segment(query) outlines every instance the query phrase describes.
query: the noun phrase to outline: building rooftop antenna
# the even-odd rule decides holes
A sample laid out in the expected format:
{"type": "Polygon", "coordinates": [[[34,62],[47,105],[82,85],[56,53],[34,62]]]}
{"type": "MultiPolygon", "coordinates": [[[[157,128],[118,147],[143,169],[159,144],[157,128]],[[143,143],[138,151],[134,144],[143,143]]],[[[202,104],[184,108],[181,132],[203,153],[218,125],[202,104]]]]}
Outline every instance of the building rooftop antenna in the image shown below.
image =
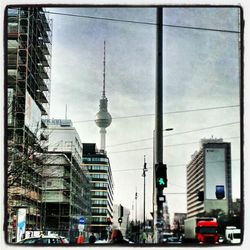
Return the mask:
{"type": "Polygon", "coordinates": [[[103,66],[103,88],[102,97],[105,98],[105,81],[106,67],[106,42],[104,39],[104,51],[103,66]]]}

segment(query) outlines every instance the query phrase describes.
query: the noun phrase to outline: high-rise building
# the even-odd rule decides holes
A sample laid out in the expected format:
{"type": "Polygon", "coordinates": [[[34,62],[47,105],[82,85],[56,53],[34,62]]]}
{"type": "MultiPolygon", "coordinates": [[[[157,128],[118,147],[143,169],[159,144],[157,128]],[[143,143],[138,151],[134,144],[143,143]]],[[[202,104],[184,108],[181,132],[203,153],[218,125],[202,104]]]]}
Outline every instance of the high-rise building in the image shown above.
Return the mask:
{"type": "Polygon", "coordinates": [[[47,231],[52,231],[70,238],[72,243],[79,234],[78,226],[80,217],[85,217],[85,229],[88,230],[91,220],[90,184],[88,179],[80,166],[82,150],[82,145],[78,134],[71,121],[69,120],[51,119],[53,120],[45,120],[47,127],[47,131],[49,135],[48,146],[48,153],[40,156],[44,158],[43,177],[43,191],[42,195],[43,215],[43,228],[47,231]]]}
{"type": "Polygon", "coordinates": [[[41,163],[35,160],[35,155],[44,151],[43,142],[47,138],[43,132],[44,125],[42,121],[42,117],[48,117],[49,113],[50,89],[50,69],[51,47],[51,27],[52,21],[41,7],[7,7],[7,14],[6,45],[7,51],[7,77],[6,81],[7,85],[7,123],[8,157],[8,168],[6,169],[7,197],[7,209],[9,236],[8,240],[12,242],[12,238],[20,239],[23,235],[15,235],[16,226],[13,222],[13,218],[17,213],[17,209],[21,207],[26,210],[26,228],[33,229],[41,229],[41,163]]]}
{"type": "Polygon", "coordinates": [[[87,143],[83,143],[82,166],[83,170],[87,171],[87,176],[89,179],[91,187],[91,210],[92,214],[91,231],[97,234],[98,237],[104,239],[108,237],[108,221],[109,217],[112,221],[113,215],[113,179],[109,159],[106,154],[102,152],[97,152],[95,144],[87,143]]]}
{"type": "Polygon", "coordinates": [[[220,209],[227,215],[232,208],[232,195],[231,172],[231,150],[230,143],[225,142],[221,139],[201,139],[201,149],[192,156],[192,160],[187,166],[187,217],[189,218],[204,213],[208,213],[213,210],[220,209]],[[224,190],[225,197],[222,199],[217,199],[216,194],[216,187],[219,187],[224,190]],[[198,197],[198,192],[202,193],[199,201],[198,197]]]}

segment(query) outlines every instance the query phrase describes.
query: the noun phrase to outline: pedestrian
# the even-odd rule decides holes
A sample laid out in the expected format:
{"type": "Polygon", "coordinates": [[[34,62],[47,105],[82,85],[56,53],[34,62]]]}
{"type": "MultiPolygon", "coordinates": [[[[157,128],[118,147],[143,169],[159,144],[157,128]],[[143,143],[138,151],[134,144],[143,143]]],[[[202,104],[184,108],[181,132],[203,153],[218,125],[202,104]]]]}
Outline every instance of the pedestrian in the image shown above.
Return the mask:
{"type": "Polygon", "coordinates": [[[83,244],[84,242],[84,238],[82,234],[81,232],[77,239],[77,244],[83,244]]]}
{"type": "Polygon", "coordinates": [[[143,244],[145,244],[147,239],[147,235],[146,232],[143,232],[142,236],[143,244]]]}
{"type": "Polygon", "coordinates": [[[94,244],[96,240],[96,238],[93,232],[89,238],[89,242],[90,244],[94,244]]]}
{"type": "Polygon", "coordinates": [[[123,239],[123,236],[120,230],[116,229],[115,228],[112,232],[111,237],[111,239],[110,243],[113,244],[128,244],[129,242],[123,239]]]}

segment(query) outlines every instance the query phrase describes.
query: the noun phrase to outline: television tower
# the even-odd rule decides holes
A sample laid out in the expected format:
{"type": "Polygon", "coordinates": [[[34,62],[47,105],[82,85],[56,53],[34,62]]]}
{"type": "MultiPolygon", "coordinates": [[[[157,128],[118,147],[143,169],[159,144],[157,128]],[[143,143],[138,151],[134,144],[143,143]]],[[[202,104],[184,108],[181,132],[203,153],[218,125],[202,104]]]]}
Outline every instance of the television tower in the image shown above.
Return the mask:
{"type": "Polygon", "coordinates": [[[106,128],[111,125],[112,119],[112,118],[110,114],[107,109],[108,100],[105,95],[105,75],[106,57],[106,45],[104,40],[104,51],[103,70],[103,88],[102,95],[100,101],[99,107],[99,111],[96,115],[96,117],[95,121],[97,126],[100,127],[101,142],[100,149],[101,151],[102,149],[105,153],[106,139],[106,128]]]}

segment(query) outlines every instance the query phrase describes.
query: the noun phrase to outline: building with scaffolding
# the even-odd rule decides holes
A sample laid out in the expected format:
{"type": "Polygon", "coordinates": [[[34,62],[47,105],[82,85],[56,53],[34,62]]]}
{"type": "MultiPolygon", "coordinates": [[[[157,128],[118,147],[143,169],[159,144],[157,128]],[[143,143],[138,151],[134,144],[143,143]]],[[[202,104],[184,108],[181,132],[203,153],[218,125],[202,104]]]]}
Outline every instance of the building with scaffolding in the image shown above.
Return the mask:
{"type": "Polygon", "coordinates": [[[8,241],[12,241],[16,237],[15,232],[16,226],[13,220],[17,213],[17,208],[26,208],[26,228],[33,229],[41,229],[41,167],[43,163],[36,159],[36,154],[44,152],[43,142],[46,141],[47,137],[43,130],[45,126],[42,121],[43,117],[48,117],[49,113],[50,89],[50,73],[52,26],[52,21],[41,7],[8,7],[6,10],[6,44],[6,75],[5,83],[7,86],[7,106],[6,110],[7,116],[7,128],[8,162],[5,173],[7,177],[6,182],[7,189],[6,202],[8,222],[8,241]]]}
{"type": "MultiPolygon", "coordinates": [[[[43,176],[43,186],[42,201],[44,214],[43,215],[43,228],[47,231],[51,231],[63,236],[68,237],[72,243],[79,234],[78,226],[80,217],[85,217],[85,232],[88,231],[91,221],[91,211],[90,188],[90,184],[85,172],[80,168],[82,150],[82,146],[79,135],[73,126],[71,120],[52,119],[44,121],[47,127],[47,131],[49,135],[48,146],[48,153],[41,155],[44,163],[42,178],[43,176]]],[[[85,233],[85,237],[88,237],[87,233],[85,233]]]]}
{"type": "Polygon", "coordinates": [[[108,219],[112,220],[113,216],[113,179],[109,159],[104,151],[98,152],[96,148],[96,144],[88,143],[83,143],[83,148],[82,163],[81,165],[83,170],[87,172],[87,176],[90,181],[91,195],[91,212],[92,216],[91,225],[91,232],[95,232],[98,238],[105,239],[109,236],[109,228],[108,219]]]}

